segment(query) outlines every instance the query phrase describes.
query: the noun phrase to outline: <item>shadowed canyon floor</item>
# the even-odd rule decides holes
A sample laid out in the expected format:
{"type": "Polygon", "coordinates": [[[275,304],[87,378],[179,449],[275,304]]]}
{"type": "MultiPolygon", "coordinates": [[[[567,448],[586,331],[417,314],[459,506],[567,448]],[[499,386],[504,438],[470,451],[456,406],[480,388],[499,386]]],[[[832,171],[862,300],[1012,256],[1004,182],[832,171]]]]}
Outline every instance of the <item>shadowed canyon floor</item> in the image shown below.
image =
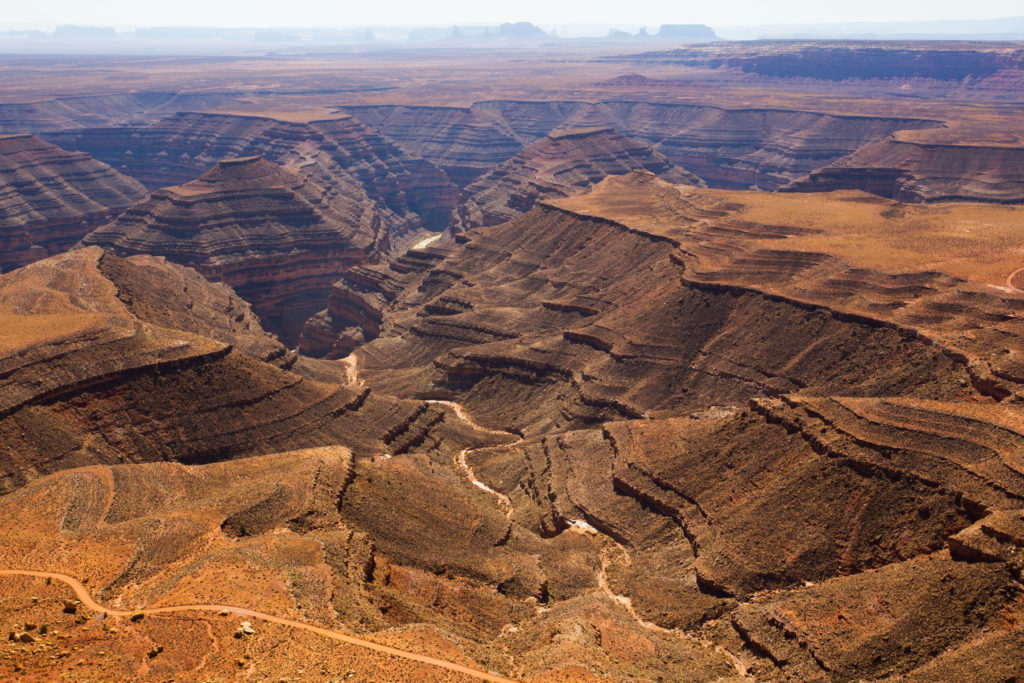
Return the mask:
{"type": "Polygon", "coordinates": [[[0,130],[39,133],[1,138],[0,263],[0,640],[0,680],[623,681],[1012,681],[1024,678],[1024,216],[1019,168],[1022,64],[1019,46],[770,42],[622,53],[588,42],[551,51],[482,50],[472,59],[448,50],[276,57],[0,59],[6,68],[0,130]],[[40,64],[57,76],[43,87],[40,64]]]}

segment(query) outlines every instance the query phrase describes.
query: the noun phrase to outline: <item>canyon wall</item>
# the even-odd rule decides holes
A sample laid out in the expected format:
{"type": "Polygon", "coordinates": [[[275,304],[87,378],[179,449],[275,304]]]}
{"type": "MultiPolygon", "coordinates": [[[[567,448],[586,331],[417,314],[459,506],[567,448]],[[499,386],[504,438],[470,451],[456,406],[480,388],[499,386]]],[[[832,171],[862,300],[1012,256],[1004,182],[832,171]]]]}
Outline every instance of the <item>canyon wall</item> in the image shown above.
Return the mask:
{"type": "Polygon", "coordinates": [[[0,273],[67,249],[93,228],[106,222],[128,207],[146,197],[147,190],[136,181],[81,152],[68,152],[30,135],[0,136],[0,273]]]}
{"type": "Polygon", "coordinates": [[[670,182],[702,185],[702,181],[692,174],[675,166],[662,155],[644,144],[628,138],[610,128],[581,128],[552,132],[491,171],[479,177],[464,189],[452,228],[457,231],[474,227],[499,224],[528,211],[539,200],[578,193],[610,175],[620,175],[635,170],[647,170],[670,182]]]}
{"type": "Polygon", "coordinates": [[[868,145],[783,187],[784,191],[806,192],[857,189],[905,202],[978,201],[1009,203],[1024,203],[1024,147],[995,144],[950,144],[889,140],[868,145]]]}
{"type": "Polygon", "coordinates": [[[225,282],[251,304],[267,328],[273,330],[292,345],[304,320],[322,307],[332,283],[350,266],[375,258],[388,244],[381,217],[367,211],[365,194],[360,202],[357,187],[320,186],[258,156],[223,161],[195,181],[155,191],[149,199],[124,212],[119,218],[84,237],[83,244],[102,246],[120,255],[153,254],[194,268],[211,280],[225,282]]]}
{"type": "Polygon", "coordinates": [[[201,175],[222,159],[258,155],[326,183],[332,181],[357,183],[369,198],[391,213],[389,229],[400,233],[421,227],[443,229],[458,193],[442,172],[423,160],[404,153],[387,140],[351,118],[297,123],[254,116],[178,113],[150,126],[90,129],[47,134],[47,138],[72,149],[86,151],[153,189],[186,182],[201,175]]]}
{"type": "Polygon", "coordinates": [[[364,106],[343,109],[388,136],[404,148],[441,166],[454,178],[468,179],[512,157],[515,153],[555,129],[591,126],[609,126],[626,135],[648,143],[675,164],[692,172],[713,187],[745,188],[755,186],[771,191],[868,143],[881,140],[898,130],[935,127],[938,121],[901,117],[841,116],[814,112],[764,108],[733,109],[714,106],[609,100],[596,103],[503,101],[480,102],[465,110],[440,107],[364,106]]]}

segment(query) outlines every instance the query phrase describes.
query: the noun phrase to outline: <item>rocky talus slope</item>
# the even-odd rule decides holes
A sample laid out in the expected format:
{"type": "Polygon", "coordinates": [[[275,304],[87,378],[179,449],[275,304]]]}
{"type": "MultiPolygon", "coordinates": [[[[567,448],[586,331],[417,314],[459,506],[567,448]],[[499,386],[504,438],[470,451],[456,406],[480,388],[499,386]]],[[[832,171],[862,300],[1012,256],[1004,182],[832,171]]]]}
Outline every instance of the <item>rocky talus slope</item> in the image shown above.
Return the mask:
{"type": "Polygon", "coordinates": [[[142,185],[82,152],[68,152],[30,135],[0,136],[0,273],[67,249],[92,229],[108,221],[122,210],[146,197],[147,191],[142,185]]]}
{"type": "MultiPolygon", "coordinates": [[[[897,224],[919,231],[944,229],[960,216],[946,208],[910,207],[860,194],[770,196],[672,186],[641,173],[606,180],[587,195],[546,202],[512,222],[461,234],[453,251],[389,299],[377,338],[354,351],[368,385],[400,395],[455,399],[484,424],[524,435],[518,443],[475,450],[465,458],[478,478],[510,501],[513,517],[544,535],[563,535],[583,522],[613,542],[602,555],[602,579],[612,592],[627,596],[639,617],[666,628],[696,629],[737,656],[759,680],[844,681],[892,677],[926,680],[1016,671],[1022,647],[1016,619],[1024,607],[1020,590],[1024,464],[1018,456],[1024,415],[1019,406],[1024,377],[1017,369],[1024,339],[1018,316],[1024,297],[1000,277],[970,280],[959,276],[1003,238],[992,226],[972,245],[944,242],[942,261],[914,249],[881,259],[857,252],[857,238],[832,217],[843,215],[880,233],[897,224]]],[[[987,218],[1009,230],[1017,220],[1016,209],[993,208],[987,218]]],[[[1008,273],[1018,266],[1005,255],[999,266],[1008,273]]]]}
{"type": "Polygon", "coordinates": [[[670,182],[703,185],[699,178],[675,166],[662,155],[644,144],[630,139],[609,128],[562,129],[551,133],[465,187],[456,214],[454,230],[459,230],[502,223],[528,211],[538,200],[576,194],[610,175],[620,175],[635,170],[647,170],[670,182]]]}
{"type": "Polygon", "coordinates": [[[0,277],[0,313],[3,319],[0,401],[2,488],[7,491],[41,474],[76,466],[160,460],[200,462],[334,443],[341,439],[356,453],[375,452],[403,439],[411,429],[421,441],[438,423],[422,403],[383,398],[362,388],[338,384],[344,369],[318,368],[298,359],[261,328],[247,304],[224,286],[211,284],[188,269],[148,256],[123,260],[92,247],[49,258],[0,277]]]}
{"type": "Polygon", "coordinates": [[[146,200],[84,238],[84,244],[101,246],[121,255],[154,254],[194,268],[209,279],[228,283],[253,306],[265,325],[293,344],[299,325],[322,306],[332,284],[347,267],[376,257],[388,240],[378,216],[366,214],[366,207],[355,198],[303,178],[258,156],[225,160],[195,181],[159,190],[146,200]]]}
{"type": "Polygon", "coordinates": [[[357,676],[378,680],[456,680],[444,670],[331,642],[318,635],[251,618],[254,628],[242,632],[238,616],[216,605],[233,605],[362,636],[388,645],[519,678],[581,678],[604,672],[616,677],[726,677],[736,670],[726,655],[693,638],[649,629],[601,588],[603,542],[590,533],[543,534],[475,483],[463,459],[470,450],[513,442],[516,436],[480,429],[449,405],[387,397],[361,384],[339,363],[316,363],[292,355],[259,327],[248,306],[225,286],[209,284],[192,271],[151,256],[120,258],[93,246],[53,257],[0,277],[0,361],[2,365],[0,566],[41,568],[80,577],[99,601],[125,608],[205,604],[166,615],[109,617],[98,631],[90,625],[88,610],[44,580],[0,576],[4,626],[34,633],[0,648],[0,675],[21,677],[49,667],[78,677],[125,678],[143,661],[148,674],[179,677],[184,670],[231,677],[247,665],[280,676],[299,674],[317,680],[357,676]],[[309,374],[328,375],[332,365],[347,383],[312,380],[309,374]]]}

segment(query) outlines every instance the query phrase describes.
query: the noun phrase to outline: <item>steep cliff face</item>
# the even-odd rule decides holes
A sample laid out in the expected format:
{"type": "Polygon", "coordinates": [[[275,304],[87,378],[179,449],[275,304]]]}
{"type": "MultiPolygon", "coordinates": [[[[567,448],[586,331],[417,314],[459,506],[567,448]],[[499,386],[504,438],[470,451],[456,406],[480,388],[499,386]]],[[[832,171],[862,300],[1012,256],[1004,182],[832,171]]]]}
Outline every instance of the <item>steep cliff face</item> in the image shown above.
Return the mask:
{"type": "Polygon", "coordinates": [[[258,156],[223,161],[195,181],[154,192],[149,199],[131,208],[116,220],[86,236],[83,243],[101,246],[121,255],[152,254],[192,267],[212,280],[226,282],[252,305],[267,327],[279,333],[286,342],[293,343],[303,320],[322,307],[331,285],[345,269],[378,253],[387,237],[382,231],[380,218],[366,213],[365,204],[333,188],[324,188],[258,156]]]}
{"type": "Polygon", "coordinates": [[[298,346],[300,352],[309,356],[336,359],[346,357],[356,348],[380,335],[385,319],[385,310],[394,305],[403,294],[422,281],[423,277],[448,254],[445,248],[414,249],[399,257],[389,259],[381,264],[356,266],[346,271],[341,278],[332,285],[326,308],[310,318],[303,327],[298,346]]]}
{"type": "Polygon", "coordinates": [[[884,139],[895,131],[939,126],[937,121],[895,117],[841,116],[802,111],[775,109],[730,109],[710,107],[638,104],[634,103],[608,103],[608,108],[627,123],[618,128],[627,134],[650,142],[671,161],[703,178],[712,187],[744,189],[754,187],[771,191],[796,178],[860,148],[867,143],[884,139]]]}
{"type": "Polygon", "coordinates": [[[401,147],[443,166],[452,177],[467,178],[512,157],[520,149],[556,129],[589,126],[611,126],[623,134],[649,144],[675,164],[690,171],[714,187],[775,189],[849,153],[870,142],[881,140],[898,130],[940,126],[938,121],[896,117],[838,116],[813,112],[763,108],[737,109],[688,104],[671,104],[613,100],[596,103],[499,101],[480,102],[465,110],[439,107],[412,108],[383,105],[345,108],[349,112],[396,141],[401,147]]]}
{"type": "Polygon", "coordinates": [[[890,139],[883,142],[868,145],[841,159],[785,186],[783,190],[799,192],[857,189],[905,202],[960,201],[979,201],[1009,203],[1024,203],[1024,148],[1011,146],[927,143],[890,139]]]}
{"type": "Polygon", "coordinates": [[[0,136],[0,273],[67,249],[93,228],[109,220],[122,210],[147,196],[147,190],[136,181],[81,152],[68,152],[30,135],[0,136]]]}
{"type": "Polygon", "coordinates": [[[349,117],[315,122],[310,124],[325,135],[325,149],[331,161],[331,168],[338,168],[357,179],[370,197],[416,227],[422,226],[432,230],[440,230],[446,227],[457,195],[457,190],[447,176],[435,166],[422,158],[405,153],[389,141],[354,118],[349,117]]]}
{"type": "Polygon", "coordinates": [[[966,78],[984,79],[1003,69],[1020,69],[1024,64],[1024,51],[1018,50],[1009,52],[986,49],[938,49],[926,50],[904,47],[897,44],[884,47],[879,45],[859,47],[851,46],[834,47],[806,45],[797,50],[780,50],[772,54],[736,58],[727,63],[749,73],[782,78],[813,78],[840,81],[852,78],[861,79],[897,79],[920,78],[942,81],[961,81],[966,78]]]}
{"type": "Polygon", "coordinates": [[[620,175],[635,170],[647,170],[670,182],[703,185],[702,181],[692,174],[675,166],[662,155],[644,144],[626,137],[610,128],[586,128],[556,131],[528,147],[511,159],[480,177],[465,188],[456,215],[455,230],[499,224],[528,211],[538,200],[575,194],[610,175],[620,175]]]}
{"type": "Polygon", "coordinates": [[[470,108],[406,106],[351,106],[344,109],[366,125],[397,141],[402,147],[426,159],[444,171],[460,187],[467,185],[474,179],[515,155],[523,146],[515,132],[497,122],[479,116],[470,108]]]}
{"type": "Polygon", "coordinates": [[[259,155],[326,184],[356,185],[381,209],[388,232],[399,234],[422,227],[442,229],[457,198],[457,190],[441,171],[422,159],[411,156],[352,118],[300,123],[281,121],[262,117],[212,114],[178,113],[150,126],[84,130],[50,134],[48,138],[90,153],[153,188],[184,183],[201,175],[222,159],[259,155]]]}
{"type": "Polygon", "coordinates": [[[917,339],[914,332],[868,320],[845,319],[823,303],[814,306],[769,295],[775,290],[749,287],[754,277],[771,284],[812,271],[828,260],[815,253],[744,253],[742,236],[754,230],[742,218],[730,219],[729,201],[667,184],[650,174],[638,173],[624,179],[608,179],[588,195],[546,203],[508,223],[461,234],[454,252],[394,297],[380,327],[389,331],[357,351],[363,374],[371,384],[401,395],[458,396],[470,409],[494,425],[534,433],[581,427],[598,420],[697,410],[709,405],[742,403],[752,396],[794,391],[847,395],[904,394],[933,397],[959,391],[968,369],[937,348],[917,339]],[[628,225],[570,208],[600,194],[604,213],[633,217],[628,225]],[[712,255],[738,265],[712,269],[712,255]],[[686,253],[707,254],[699,264],[688,265],[686,253]],[[653,215],[645,206],[664,207],[653,215]],[[749,270],[738,267],[750,258],[749,270]]]}

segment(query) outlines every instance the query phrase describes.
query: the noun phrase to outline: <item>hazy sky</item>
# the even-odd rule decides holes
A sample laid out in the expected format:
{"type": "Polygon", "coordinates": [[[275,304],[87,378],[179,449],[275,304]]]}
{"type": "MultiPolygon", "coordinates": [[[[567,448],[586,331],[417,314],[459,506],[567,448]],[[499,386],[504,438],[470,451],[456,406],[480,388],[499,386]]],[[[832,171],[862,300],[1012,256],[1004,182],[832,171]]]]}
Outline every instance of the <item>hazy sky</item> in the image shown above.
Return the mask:
{"type": "Polygon", "coordinates": [[[755,24],[962,19],[983,19],[1024,15],[1022,0],[816,0],[502,0],[238,0],[45,0],[6,2],[0,22],[8,24],[20,23],[110,25],[122,27],[141,26],[336,26],[414,24],[438,25],[530,21],[541,24],[578,23],[615,23],[656,26],[665,23],[703,23],[717,26],[755,24]]]}

